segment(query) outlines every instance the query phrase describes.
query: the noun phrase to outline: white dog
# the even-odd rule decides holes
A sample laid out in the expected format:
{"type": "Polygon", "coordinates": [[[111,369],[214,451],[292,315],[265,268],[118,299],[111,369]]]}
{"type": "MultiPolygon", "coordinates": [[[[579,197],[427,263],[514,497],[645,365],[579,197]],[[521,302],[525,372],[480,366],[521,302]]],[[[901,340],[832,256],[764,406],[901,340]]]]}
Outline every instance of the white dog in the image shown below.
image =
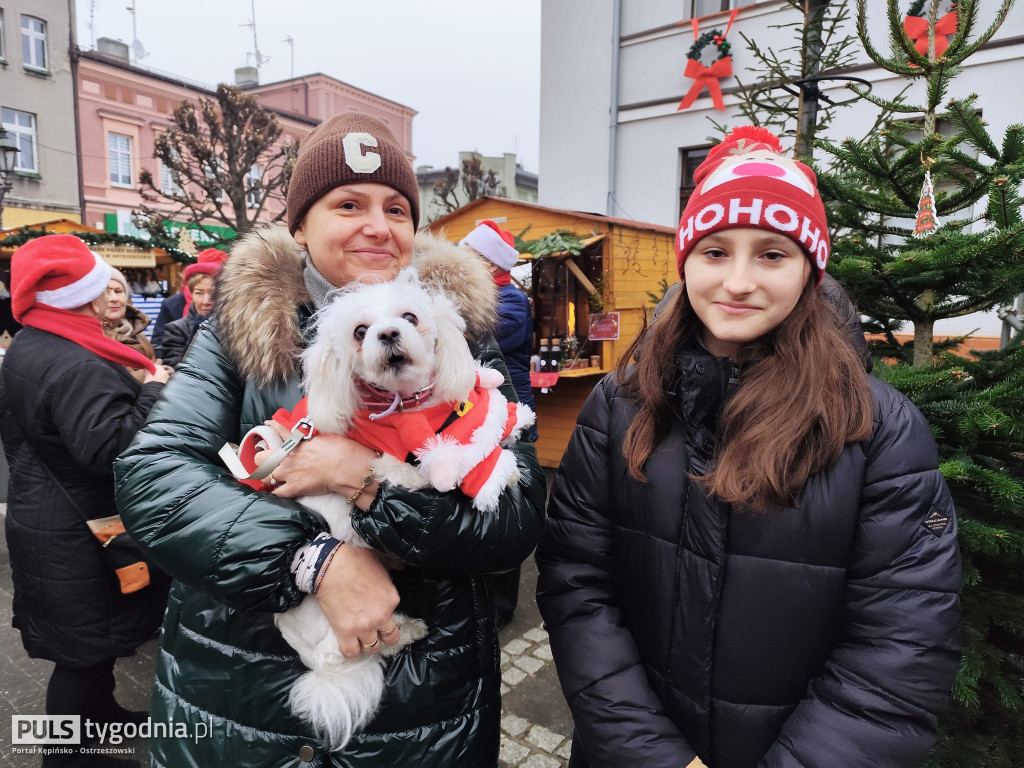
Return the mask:
{"type": "MultiPolygon", "coordinates": [[[[476,365],[465,339],[465,323],[448,298],[424,290],[414,269],[406,269],[392,282],[344,289],[316,318],[316,338],[303,355],[304,385],[308,395],[308,414],[316,429],[324,433],[347,434],[384,454],[372,466],[377,479],[408,487],[432,486],[443,492],[461,486],[479,510],[495,510],[502,489],[520,479],[514,456],[501,444],[510,442],[535,421],[529,407],[508,403],[497,389],[504,379],[499,372],[476,365]],[[419,466],[404,461],[410,454],[419,466]]],[[[383,669],[377,654],[347,660],[339,651],[336,638],[312,594],[297,607],[275,617],[281,633],[309,669],[294,683],[288,700],[293,711],[323,733],[333,749],[339,749],[372,718],[383,692],[383,669]]],[[[323,515],[333,537],[354,546],[366,546],[352,527],[348,502],[338,494],[299,498],[300,502],[323,515]]],[[[390,655],[427,634],[422,620],[394,614],[401,636],[394,646],[378,645],[381,654],[390,655]]]]}

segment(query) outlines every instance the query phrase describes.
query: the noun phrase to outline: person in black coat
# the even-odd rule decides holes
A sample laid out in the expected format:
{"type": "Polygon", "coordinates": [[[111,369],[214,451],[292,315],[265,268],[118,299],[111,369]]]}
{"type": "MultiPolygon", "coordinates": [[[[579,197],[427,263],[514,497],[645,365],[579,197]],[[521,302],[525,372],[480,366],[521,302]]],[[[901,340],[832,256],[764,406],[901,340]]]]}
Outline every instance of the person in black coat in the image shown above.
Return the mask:
{"type": "MultiPolygon", "coordinates": [[[[149,586],[123,595],[118,578],[86,521],[116,514],[112,462],[126,448],[160,394],[169,374],[133,349],[103,335],[100,321],[105,312],[110,268],[81,241],[69,235],[42,236],[17,250],[12,260],[12,296],[14,317],[25,326],[15,337],[0,367],[0,433],[11,472],[5,528],[14,584],[13,622],[30,657],[56,662],[46,693],[46,713],[88,716],[94,722],[137,722],[146,714],[128,712],[115,702],[113,668],[116,657],[130,655],[157,630],[164,609],[169,580],[154,569],[149,586]],[[126,364],[147,371],[141,385],[126,369],[126,364]]],[[[111,761],[74,753],[45,755],[43,766],[111,765],[111,761]]]]}
{"type": "Polygon", "coordinates": [[[727,768],[911,768],[925,760],[959,662],[959,560],[956,519],[928,424],[904,395],[866,373],[864,360],[820,287],[829,253],[825,215],[811,169],[782,156],[777,138],[764,129],[740,128],[711,153],[696,175],[697,188],[682,214],[676,247],[683,288],[633,345],[615,373],[604,379],[586,402],[550,495],[548,528],[538,550],[538,602],[548,630],[559,678],[574,719],[572,768],[632,765],[727,768]]]}
{"type": "MultiPolygon", "coordinates": [[[[214,263],[216,268],[212,271],[196,271],[189,276],[186,284],[192,301],[184,317],[170,322],[164,327],[157,353],[166,365],[176,369],[181,362],[199,327],[214,309],[215,275],[223,260],[214,263]]],[[[203,263],[197,263],[189,267],[201,267],[203,263]]],[[[221,251],[213,251],[219,255],[221,251]]]]}
{"type": "MultiPolygon", "coordinates": [[[[498,323],[494,334],[508,369],[511,381],[521,402],[536,411],[530,375],[530,361],[533,343],[533,319],[529,300],[525,293],[512,284],[510,271],[518,261],[519,255],[514,246],[514,236],[490,220],[484,220],[459,243],[483,257],[498,288],[498,323]]],[[[491,577],[495,593],[496,620],[499,630],[511,621],[517,606],[521,568],[491,577]]],[[[536,442],[538,435],[536,425],[529,430],[530,441],[536,442]]]]}
{"type": "Polygon", "coordinates": [[[162,302],[152,333],[150,340],[155,349],[160,349],[166,327],[171,322],[185,318],[191,310],[194,301],[189,285],[190,280],[197,274],[214,276],[227,258],[227,252],[214,248],[209,248],[197,254],[197,261],[185,267],[182,277],[184,283],[180,292],[169,297],[162,302]]]}

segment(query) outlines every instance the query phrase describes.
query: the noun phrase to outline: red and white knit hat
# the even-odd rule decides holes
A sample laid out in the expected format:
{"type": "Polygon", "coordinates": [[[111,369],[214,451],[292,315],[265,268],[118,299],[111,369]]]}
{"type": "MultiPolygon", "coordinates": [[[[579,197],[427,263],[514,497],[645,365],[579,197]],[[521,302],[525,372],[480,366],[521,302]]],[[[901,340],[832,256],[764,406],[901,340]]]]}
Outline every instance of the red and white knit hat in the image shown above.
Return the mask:
{"type": "Polygon", "coordinates": [[[502,229],[494,222],[490,220],[484,220],[465,237],[459,244],[471,248],[495,264],[498,268],[507,272],[515,266],[519,259],[519,254],[514,247],[514,238],[511,233],[502,229]]]}
{"type": "Polygon", "coordinates": [[[783,155],[780,140],[765,127],[744,126],[734,129],[720,144],[713,148],[694,174],[695,188],[682,214],[675,242],[678,272],[682,278],[684,261],[696,242],[715,232],[730,228],[756,227],[787,236],[801,247],[810,260],[820,285],[829,258],[830,246],[824,205],[818,192],[815,173],[806,165],[783,155]]]}
{"type": "Polygon", "coordinates": [[[11,263],[11,279],[12,313],[16,321],[21,322],[23,314],[37,304],[63,309],[73,309],[89,303],[104,294],[111,277],[111,267],[78,237],[65,234],[44,235],[23,245],[14,252],[11,263]]]}
{"type": "Polygon", "coordinates": [[[192,275],[200,273],[210,275],[215,275],[227,259],[229,255],[228,253],[214,248],[210,248],[200,252],[197,256],[197,263],[189,264],[184,270],[184,280],[187,281],[192,275]]]}

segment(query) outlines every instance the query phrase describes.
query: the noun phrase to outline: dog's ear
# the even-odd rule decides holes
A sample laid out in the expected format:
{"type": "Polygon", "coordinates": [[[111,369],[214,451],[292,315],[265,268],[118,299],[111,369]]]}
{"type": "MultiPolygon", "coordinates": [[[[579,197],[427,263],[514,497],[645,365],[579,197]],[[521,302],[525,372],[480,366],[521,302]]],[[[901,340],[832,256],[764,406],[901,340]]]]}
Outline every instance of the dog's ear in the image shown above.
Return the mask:
{"type": "Polygon", "coordinates": [[[435,367],[437,374],[434,393],[437,398],[443,400],[463,399],[472,389],[475,381],[475,363],[464,335],[466,327],[464,320],[447,297],[440,295],[431,295],[431,301],[437,333],[435,352],[435,367]]]}
{"type": "Polygon", "coordinates": [[[303,387],[307,395],[308,412],[316,428],[325,433],[343,433],[347,431],[351,416],[359,400],[355,385],[354,364],[355,352],[340,356],[336,353],[331,337],[321,322],[319,327],[315,340],[302,354],[303,372],[303,387]]]}

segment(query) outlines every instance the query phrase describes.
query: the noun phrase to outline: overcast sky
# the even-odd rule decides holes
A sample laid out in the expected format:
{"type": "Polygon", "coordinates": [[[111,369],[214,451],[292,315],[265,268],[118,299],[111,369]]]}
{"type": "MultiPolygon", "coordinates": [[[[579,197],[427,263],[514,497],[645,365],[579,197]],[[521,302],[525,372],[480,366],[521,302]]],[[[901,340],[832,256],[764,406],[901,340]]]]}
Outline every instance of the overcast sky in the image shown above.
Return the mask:
{"type": "MultiPolygon", "coordinates": [[[[138,63],[210,85],[233,81],[234,68],[254,63],[252,29],[248,25],[254,14],[260,54],[271,57],[261,66],[260,79],[264,84],[292,77],[291,49],[284,38],[294,38],[294,76],[319,72],[415,109],[413,147],[417,165],[456,166],[459,151],[474,150],[490,156],[513,151],[527,170],[538,172],[540,40],[540,0],[380,0],[374,3],[331,0],[136,0],[135,34],[147,53],[138,63]]],[[[90,49],[101,36],[133,42],[132,0],[76,0],[78,40],[82,49],[90,49]]]]}

